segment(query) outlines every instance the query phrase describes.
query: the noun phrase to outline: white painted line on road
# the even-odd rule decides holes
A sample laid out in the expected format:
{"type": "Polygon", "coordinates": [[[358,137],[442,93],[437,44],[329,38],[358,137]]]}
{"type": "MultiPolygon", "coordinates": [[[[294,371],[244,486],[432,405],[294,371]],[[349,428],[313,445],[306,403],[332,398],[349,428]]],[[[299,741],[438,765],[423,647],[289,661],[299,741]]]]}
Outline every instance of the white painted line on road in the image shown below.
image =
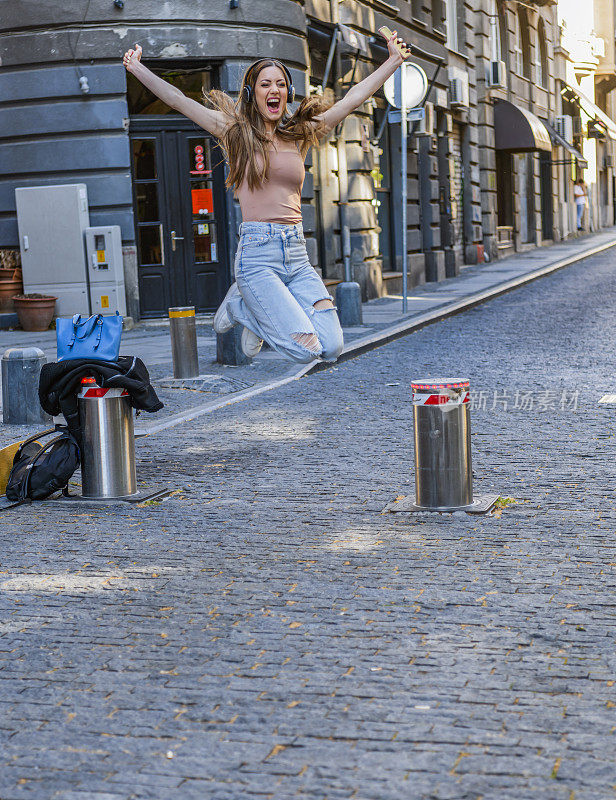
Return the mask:
{"type": "Polygon", "coordinates": [[[268,384],[246,390],[229,397],[196,407],[185,412],[181,412],[171,416],[161,423],[145,426],[135,431],[135,437],[141,437],[162,431],[207,414],[224,407],[235,404],[280,387],[297,380],[304,376],[312,368],[312,364],[308,364],[299,369],[296,373],[268,384]]]}
{"type": "Polygon", "coordinates": [[[616,394],[606,394],[601,397],[598,402],[601,404],[616,404],[616,394]]]}

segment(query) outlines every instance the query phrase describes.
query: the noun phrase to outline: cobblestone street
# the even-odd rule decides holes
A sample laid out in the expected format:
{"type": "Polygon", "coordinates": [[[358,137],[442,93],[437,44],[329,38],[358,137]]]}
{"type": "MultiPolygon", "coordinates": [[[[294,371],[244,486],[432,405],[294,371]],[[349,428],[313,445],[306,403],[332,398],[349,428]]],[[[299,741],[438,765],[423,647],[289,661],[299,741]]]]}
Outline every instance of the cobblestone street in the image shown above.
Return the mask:
{"type": "Polygon", "coordinates": [[[142,507],[80,508],[49,502],[5,513],[0,522],[0,799],[5,800],[248,800],[252,798],[328,800],[602,800],[616,796],[616,589],[614,407],[597,404],[614,386],[616,363],[614,251],[609,250],[509,294],[295,383],[136,442],[140,483],[181,490],[166,502],[142,507]],[[473,458],[476,493],[492,492],[517,501],[496,516],[381,514],[389,500],[413,493],[411,378],[470,377],[473,392],[473,458]]]}

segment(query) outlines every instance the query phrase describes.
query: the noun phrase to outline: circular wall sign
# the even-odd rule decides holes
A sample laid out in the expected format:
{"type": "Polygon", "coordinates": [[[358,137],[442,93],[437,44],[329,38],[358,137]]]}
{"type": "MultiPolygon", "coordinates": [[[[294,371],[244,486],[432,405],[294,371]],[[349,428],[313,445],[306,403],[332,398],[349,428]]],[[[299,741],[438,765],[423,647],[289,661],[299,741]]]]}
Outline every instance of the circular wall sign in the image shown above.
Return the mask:
{"type": "Polygon", "coordinates": [[[418,108],[426,94],[428,86],[428,80],[425,71],[418,65],[413,63],[405,62],[396,71],[384,84],[384,90],[386,98],[391,105],[397,108],[401,108],[402,104],[401,89],[401,70],[405,68],[405,81],[406,109],[418,108]]]}

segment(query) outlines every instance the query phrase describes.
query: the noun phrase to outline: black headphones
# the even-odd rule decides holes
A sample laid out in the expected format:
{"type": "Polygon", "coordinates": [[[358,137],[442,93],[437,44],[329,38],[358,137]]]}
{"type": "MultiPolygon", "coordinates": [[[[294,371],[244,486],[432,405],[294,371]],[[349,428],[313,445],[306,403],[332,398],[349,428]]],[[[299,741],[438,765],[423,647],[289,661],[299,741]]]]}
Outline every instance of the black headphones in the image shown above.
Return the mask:
{"type": "Polygon", "coordinates": [[[252,95],[252,89],[247,83],[248,79],[252,72],[258,65],[268,61],[279,67],[285,74],[287,81],[287,103],[293,103],[295,96],[295,89],[292,82],[292,78],[289,69],[283,64],[276,59],[266,58],[262,58],[253,63],[248,69],[243,80],[242,97],[246,103],[250,102],[252,95]]]}

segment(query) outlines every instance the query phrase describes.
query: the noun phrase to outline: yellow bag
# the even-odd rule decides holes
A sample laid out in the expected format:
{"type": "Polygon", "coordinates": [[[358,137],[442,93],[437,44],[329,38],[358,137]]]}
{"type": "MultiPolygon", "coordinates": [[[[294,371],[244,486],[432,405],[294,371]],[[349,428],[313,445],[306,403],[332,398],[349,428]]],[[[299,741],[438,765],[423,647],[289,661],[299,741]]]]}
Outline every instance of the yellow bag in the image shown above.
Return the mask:
{"type": "Polygon", "coordinates": [[[0,495],[5,493],[8,480],[13,464],[14,457],[22,442],[20,441],[7,446],[0,450],[0,495]]]}

